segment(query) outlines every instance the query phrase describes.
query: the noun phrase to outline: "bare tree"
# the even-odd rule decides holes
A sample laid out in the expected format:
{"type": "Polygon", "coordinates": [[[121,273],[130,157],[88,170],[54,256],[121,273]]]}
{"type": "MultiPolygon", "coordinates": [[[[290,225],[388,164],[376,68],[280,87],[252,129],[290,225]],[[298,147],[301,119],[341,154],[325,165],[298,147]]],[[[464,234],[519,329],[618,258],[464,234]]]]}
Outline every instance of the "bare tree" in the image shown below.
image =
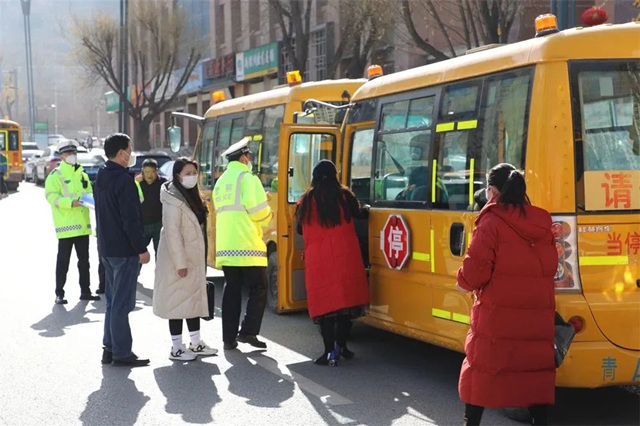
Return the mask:
{"type": "Polygon", "coordinates": [[[424,51],[427,55],[437,60],[441,60],[457,56],[456,47],[462,45],[468,49],[494,43],[507,43],[513,23],[526,1],[522,0],[401,0],[398,11],[402,17],[408,33],[408,41],[413,45],[424,51]],[[439,34],[443,37],[446,47],[437,46],[419,32],[420,27],[437,26],[439,34]],[[420,22],[421,17],[427,18],[420,22]]]}
{"type": "MultiPolygon", "coordinates": [[[[340,23],[340,40],[334,52],[328,52],[332,60],[327,65],[327,77],[336,78],[339,68],[342,64],[342,74],[354,78],[362,76],[374,50],[384,37],[388,28],[392,25],[388,11],[392,9],[392,5],[397,0],[333,0],[333,6],[339,9],[340,23]]],[[[269,7],[275,12],[282,35],[285,54],[289,59],[294,68],[300,70],[303,75],[307,71],[311,25],[311,14],[314,4],[314,0],[268,0],[269,7]]]]}
{"type": "Polygon", "coordinates": [[[303,76],[306,71],[308,55],[308,47],[310,31],[311,12],[313,3],[313,0],[268,0],[269,5],[275,10],[279,26],[282,34],[285,53],[290,59],[295,69],[299,70],[303,76]]]}
{"type": "Polygon", "coordinates": [[[340,10],[340,40],[333,55],[333,59],[328,66],[328,78],[335,78],[339,64],[349,58],[344,64],[343,75],[352,78],[358,78],[363,76],[366,67],[370,62],[373,51],[381,45],[388,30],[393,24],[388,11],[392,10],[395,0],[338,0],[337,5],[340,10]]]}
{"type": "Polygon", "coordinates": [[[134,142],[137,150],[150,149],[149,128],[154,119],[174,101],[184,87],[201,57],[199,50],[195,47],[190,48],[183,65],[178,62],[185,43],[186,21],[183,11],[178,8],[172,8],[165,3],[146,1],[133,3],[130,13],[129,24],[129,58],[130,80],[134,87],[129,99],[126,92],[122,90],[119,69],[119,24],[111,15],[97,14],[90,18],[75,17],[73,33],[76,41],[75,53],[80,64],[86,69],[89,82],[94,83],[102,79],[126,104],[128,113],[134,121],[134,142]],[[174,73],[182,65],[182,72],[174,73]]]}

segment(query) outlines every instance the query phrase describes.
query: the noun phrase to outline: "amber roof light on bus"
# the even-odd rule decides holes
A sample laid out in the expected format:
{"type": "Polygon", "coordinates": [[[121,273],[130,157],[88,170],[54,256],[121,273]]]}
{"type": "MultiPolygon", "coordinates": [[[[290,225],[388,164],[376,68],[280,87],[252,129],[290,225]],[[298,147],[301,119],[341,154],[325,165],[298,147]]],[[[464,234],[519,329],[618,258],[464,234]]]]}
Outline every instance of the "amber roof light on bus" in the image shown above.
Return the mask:
{"type": "Polygon", "coordinates": [[[536,32],[535,37],[539,37],[559,32],[558,28],[557,19],[554,14],[544,14],[538,16],[535,20],[535,28],[536,32]]]}
{"type": "Polygon", "coordinates": [[[372,65],[368,67],[367,72],[367,77],[368,79],[372,79],[383,75],[383,71],[381,66],[379,65],[372,65]]]}
{"type": "Polygon", "coordinates": [[[224,101],[226,98],[224,91],[214,91],[211,96],[213,104],[215,104],[219,102],[224,101]]]}
{"type": "Polygon", "coordinates": [[[294,70],[286,73],[287,84],[290,86],[296,85],[302,83],[302,79],[301,74],[299,70],[294,70]]]}

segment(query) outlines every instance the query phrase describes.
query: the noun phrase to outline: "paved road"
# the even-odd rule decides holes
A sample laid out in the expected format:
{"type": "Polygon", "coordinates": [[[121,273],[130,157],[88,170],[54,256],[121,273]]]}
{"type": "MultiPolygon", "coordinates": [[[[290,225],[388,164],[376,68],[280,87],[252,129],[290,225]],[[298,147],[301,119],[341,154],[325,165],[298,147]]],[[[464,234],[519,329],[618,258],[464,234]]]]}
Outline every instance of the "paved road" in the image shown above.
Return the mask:
{"type": "MultiPolygon", "coordinates": [[[[263,327],[263,335],[269,346],[265,353],[244,345],[237,351],[220,352],[219,356],[184,364],[168,360],[170,341],[167,323],[152,314],[153,263],[144,267],[140,279],[137,308],[131,315],[135,353],[152,359],[149,367],[129,370],[100,365],[104,302],[80,302],[76,268],[71,268],[67,286],[68,306],[53,305],[56,244],[50,211],[44,199],[43,188],[23,183],[19,192],[0,202],[0,281],[3,291],[0,299],[1,333],[5,343],[0,351],[0,425],[62,425],[75,424],[100,425],[212,423],[228,425],[324,425],[357,424],[380,425],[460,425],[463,406],[457,398],[457,379],[463,355],[358,324],[354,328],[352,348],[357,357],[334,368],[316,366],[310,361],[321,353],[320,335],[305,313],[278,316],[267,312],[263,327]]],[[[637,395],[619,387],[595,390],[557,389],[558,401],[552,412],[551,424],[640,424],[640,403],[637,395]]],[[[204,340],[221,349],[221,321],[217,318],[202,325],[204,340]]],[[[483,425],[518,425],[497,411],[488,410],[483,425]]],[[[96,243],[91,241],[93,289],[97,286],[96,243]]]]}

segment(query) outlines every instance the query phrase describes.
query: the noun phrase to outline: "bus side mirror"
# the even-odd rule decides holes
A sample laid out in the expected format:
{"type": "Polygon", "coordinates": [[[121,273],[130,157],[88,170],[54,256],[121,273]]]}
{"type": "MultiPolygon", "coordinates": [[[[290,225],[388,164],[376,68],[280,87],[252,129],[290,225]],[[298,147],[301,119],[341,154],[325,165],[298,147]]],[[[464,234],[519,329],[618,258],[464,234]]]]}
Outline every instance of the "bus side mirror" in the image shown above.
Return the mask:
{"type": "Polygon", "coordinates": [[[173,153],[177,152],[180,150],[182,139],[182,129],[178,126],[173,125],[167,129],[167,136],[170,144],[170,148],[173,153]]]}

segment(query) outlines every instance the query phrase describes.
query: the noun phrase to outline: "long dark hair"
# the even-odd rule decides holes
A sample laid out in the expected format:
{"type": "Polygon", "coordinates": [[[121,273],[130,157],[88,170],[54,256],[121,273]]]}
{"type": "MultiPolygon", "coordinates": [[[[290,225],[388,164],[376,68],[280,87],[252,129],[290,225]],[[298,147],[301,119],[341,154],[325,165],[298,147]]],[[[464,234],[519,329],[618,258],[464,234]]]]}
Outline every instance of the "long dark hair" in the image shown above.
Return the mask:
{"type": "Polygon", "coordinates": [[[498,203],[507,207],[511,205],[520,208],[521,212],[526,215],[525,205],[531,204],[530,200],[526,193],[526,184],[524,176],[512,165],[507,163],[502,163],[493,167],[488,173],[487,180],[489,186],[494,186],[499,192],[498,203]]]}
{"type": "Polygon", "coordinates": [[[350,192],[349,189],[341,185],[337,178],[337,169],[333,162],[326,160],[322,160],[316,164],[313,170],[313,175],[310,188],[303,194],[296,212],[296,218],[301,223],[310,224],[313,210],[312,205],[314,203],[320,225],[325,228],[331,228],[340,224],[343,217],[347,222],[351,222],[352,214],[345,196],[345,192],[350,192]]]}
{"type": "Polygon", "coordinates": [[[190,164],[194,166],[197,173],[198,169],[198,166],[196,162],[185,157],[181,157],[175,161],[173,169],[173,176],[172,183],[183,196],[198,219],[199,223],[202,224],[206,221],[208,210],[201,197],[199,192],[198,185],[197,185],[190,189],[185,188],[180,181],[180,174],[184,167],[190,164]]]}

